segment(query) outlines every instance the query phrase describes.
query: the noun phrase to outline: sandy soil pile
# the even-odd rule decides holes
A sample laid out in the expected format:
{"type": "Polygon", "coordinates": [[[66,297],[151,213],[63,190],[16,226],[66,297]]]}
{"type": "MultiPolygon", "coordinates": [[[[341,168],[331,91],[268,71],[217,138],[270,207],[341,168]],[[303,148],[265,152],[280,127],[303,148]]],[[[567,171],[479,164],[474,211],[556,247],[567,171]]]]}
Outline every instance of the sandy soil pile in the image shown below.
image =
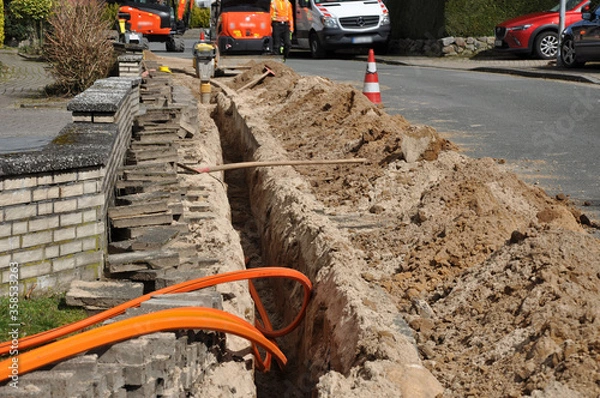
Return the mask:
{"type": "MultiPolygon", "coordinates": [[[[504,167],[502,160],[469,158],[460,154],[453,144],[439,137],[432,128],[411,126],[403,117],[388,115],[349,85],[339,85],[320,77],[302,77],[277,62],[268,65],[277,73],[253,88],[241,91],[263,116],[292,159],[365,157],[369,162],[357,165],[298,167],[333,218],[359,214],[363,225],[345,226],[354,245],[362,250],[370,268],[361,273],[364,279],[385,288],[414,331],[416,342],[426,365],[446,389],[445,396],[516,396],[600,397],[600,243],[579,224],[581,213],[564,202],[548,197],[541,189],[526,185],[504,167]],[[424,140],[427,144],[417,157],[406,148],[424,140]]],[[[264,63],[259,65],[226,83],[237,90],[262,73],[264,63]]]]}

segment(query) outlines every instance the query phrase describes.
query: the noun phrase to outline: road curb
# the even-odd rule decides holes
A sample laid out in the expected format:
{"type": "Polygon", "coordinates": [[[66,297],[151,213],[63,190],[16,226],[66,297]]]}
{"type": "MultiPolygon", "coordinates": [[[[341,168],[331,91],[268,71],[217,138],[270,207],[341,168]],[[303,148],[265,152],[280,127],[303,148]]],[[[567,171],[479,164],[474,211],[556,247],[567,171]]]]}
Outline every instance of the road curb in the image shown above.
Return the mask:
{"type": "MultiPolygon", "coordinates": [[[[428,64],[420,62],[418,63],[402,60],[376,57],[376,62],[384,64],[406,66],[435,68],[466,71],[470,71],[513,75],[534,78],[538,78],[559,80],[595,84],[600,84],[600,78],[591,77],[589,74],[579,74],[576,72],[542,70],[536,70],[534,67],[528,68],[489,66],[457,67],[441,62],[428,64]]],[[[359,57],[359,59],[366,61],[367,57],[359,57]]]]}

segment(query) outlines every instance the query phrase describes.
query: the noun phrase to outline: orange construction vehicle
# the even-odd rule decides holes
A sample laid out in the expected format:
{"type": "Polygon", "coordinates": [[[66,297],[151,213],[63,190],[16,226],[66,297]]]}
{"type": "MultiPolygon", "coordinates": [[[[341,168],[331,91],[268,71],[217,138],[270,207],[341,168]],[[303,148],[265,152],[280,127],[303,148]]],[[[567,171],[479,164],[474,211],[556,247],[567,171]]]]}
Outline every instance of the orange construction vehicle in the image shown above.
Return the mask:
{"type": "MultiPolygon", "coordinates": [[[[167,51],[174,52],[183,52],[185,48],[185,44],[182,36],[189,27],[191,12],[194,2],[193,0],[115,0],[119,4],[118,19],[121,27],[123,25],[126,32],[131,32],[143,35],[143,43],[146,48],[149,42],[158,42],[165,43],[167,51]]],[[[123,38],[125,33],[120,29],[123,38]]]]}
{"type": "Polygon", "coordinates": [[[272,46],[270,11],[270,0],[218,0],[213,4],[212,15],[216,21],[216,27],[217,43],[220,54],[252,54],[270,53],[272,46]]]}

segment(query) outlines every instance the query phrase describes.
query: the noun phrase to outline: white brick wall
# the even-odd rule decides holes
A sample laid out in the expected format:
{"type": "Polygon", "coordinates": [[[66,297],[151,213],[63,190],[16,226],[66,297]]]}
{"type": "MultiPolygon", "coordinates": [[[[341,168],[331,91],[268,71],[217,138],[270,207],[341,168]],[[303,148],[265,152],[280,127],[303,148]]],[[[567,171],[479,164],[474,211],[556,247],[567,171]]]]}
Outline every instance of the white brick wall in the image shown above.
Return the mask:
{"type": "Polygon", "coordinates": [[[36,175],[0,177],[0,294],[6,291],[9,262],[18,262],[20,266],[20,286],[25,288],[33,283],[38,283],[38,290],[65,285],[73,279],[98,277],[102,272],[106,248],[106,210],[111,197],[116,174],[122,164],[130,138],[133,119],[139,108],[139,86],[131,89],[121,107],[113,117],[100,117],[99,122],[113,122],[120,129],[113,145],[113,152],[105,165],[77,170],[47,172],[36,175]]]}

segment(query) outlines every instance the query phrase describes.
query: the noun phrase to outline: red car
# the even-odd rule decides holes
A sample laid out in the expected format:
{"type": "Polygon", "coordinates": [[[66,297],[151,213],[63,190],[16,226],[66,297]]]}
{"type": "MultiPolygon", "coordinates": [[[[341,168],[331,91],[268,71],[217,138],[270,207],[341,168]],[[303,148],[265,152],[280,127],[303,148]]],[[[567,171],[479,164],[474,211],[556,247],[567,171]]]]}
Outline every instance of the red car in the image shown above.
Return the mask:
{"type": "MultiPolygon", "coordinates": [[[[526,15],[511,19],[498,24],[495,28],[495,48],[499,50],[522,55],[532,55],[538,58],[545,59],[551,59],[556,58],[559,40],[559,16],[560,4],[550,10],[526,15]]],[[[589,0],[566,0],[565,27],[582,20],[582,8],[591,3],[589,0]]]]}

